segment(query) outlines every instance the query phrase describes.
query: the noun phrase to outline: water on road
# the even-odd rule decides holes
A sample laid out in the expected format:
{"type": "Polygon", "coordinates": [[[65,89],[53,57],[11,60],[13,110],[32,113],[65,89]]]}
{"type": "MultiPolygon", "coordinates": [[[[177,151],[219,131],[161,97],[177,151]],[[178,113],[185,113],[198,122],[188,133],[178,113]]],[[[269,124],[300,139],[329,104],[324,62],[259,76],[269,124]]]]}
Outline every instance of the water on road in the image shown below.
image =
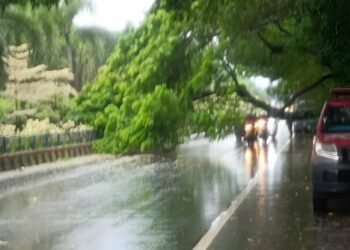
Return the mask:
{"type": "Polygon", "coordinates": [[[26,183],[21,190],[0,198],[0,249],[121,249],[191,249],[219,214],[224,210],[255,174],[256,168],[252,165],[247,168],[245,154],[243,146],[236,146],[234,137],[230,137],[222,141],[211,143],[206,139],[198,139],[187,143],[178,148],[176,157],[157,158],[149,161],[137,160],[123,164],[116,160],[73,170],[47,177],[48,179],[26,183]]]}

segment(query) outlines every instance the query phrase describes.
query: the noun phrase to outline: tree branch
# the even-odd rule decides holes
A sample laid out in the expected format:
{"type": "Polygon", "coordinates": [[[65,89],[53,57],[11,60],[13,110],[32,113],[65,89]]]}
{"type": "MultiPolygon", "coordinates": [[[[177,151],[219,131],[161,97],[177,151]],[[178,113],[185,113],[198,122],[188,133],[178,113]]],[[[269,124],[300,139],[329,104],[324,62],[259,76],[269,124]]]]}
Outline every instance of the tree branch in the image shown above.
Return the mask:
{"type": "Polygon", "coordinates": [[[273,21],[273,22],[279,30],[280,31],[284,34],[288,36],[293,36],[293,34],[283,27],[282,27],[281,23],[277,20],[273,21]]]}
{"type": "Polygon", "coordinates": [[[193,97],[192,99],[193,101],[197,101],[208,97],[212,96],[216,94],[215,91],[206,91],[208,92],[204,92],[198,95],[193,97]]]}
{"type": "Polygon", "coordinates": [[[273,53],[278,54],[279,54],[283,53],[284,49],[284,46],[282,45],[275,45],[269,42],[261,33],[260,31],[258,34],[258,36],[266,47],[273,53]]]}
{"type": "Polygon", "coordinates": [[[234,83],[236,94],[240,97],[245,101],[250,103],[257,107],[258,107],[268,112],[268,114],[275,117],[293,119],[299,119],[300,114],[286,114],[285,109],[294,103],[296,99],[300,97],[309,91],[317,87],[327,80],[335,77],[335,74],[331,73],[325,75],[320,78],[313,83],[302,89],[296,92],[291,98],[282,108],[277,108],[270,105],[258,99],[249,92],[245,86],[240,84],[238,80],[237,75],[234,69],[233,70],[227,61],[223,60],[223,65],[224,69],[232,79],[234,83]]]}
{"type": "Polygon", "coordinates": [[[272,106],[258,99],[249,92],[247,88],[243,85],[240,84],[237,78],[236,72],[233,70],[227,62],[223,61],[223,65],[225,70],[232,79],[234,83],[235,89],[235,93],[244,100],[254,105],[255,106],[263,109],[273,116],[283,117],[284,115],[284,109],[279,109],[272,106]]]}
{"type": "Polygon", "coordinates": [[[315,82],[300,90],[295,93],[288,102],[287,101],[282,109],[284,109],[288,107],[294,103],[296,99],[303,95],[309,91],[317,87],[323,83],[325,81],[334,77],[335,77],[335,74],[331,73],[330,73],[323,76],[319,79],[315,81],[315,82]]]}
{"type": "Polygon", "coordinates": [[[296,41],[299,46],[301,51],[304,52],[308,53],[314,56],[317,56],[316,52],[309,48],[303,44],[300,43],[296,37],[293,36],[295,35],[289,31],[282,26],[278,19],[277,19],[273,21],[273,22],[280,32],[284,34],[289,37],[293,37],[296,41]]]}

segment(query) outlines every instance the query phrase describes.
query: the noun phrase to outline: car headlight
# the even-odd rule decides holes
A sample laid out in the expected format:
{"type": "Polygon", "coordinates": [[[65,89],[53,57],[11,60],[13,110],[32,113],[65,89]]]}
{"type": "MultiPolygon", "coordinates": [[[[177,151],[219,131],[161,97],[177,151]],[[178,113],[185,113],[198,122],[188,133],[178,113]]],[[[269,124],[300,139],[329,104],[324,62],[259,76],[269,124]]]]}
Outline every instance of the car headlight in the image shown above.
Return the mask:
{"type": "Polygon", "coordinates": [[[336,146],[335,144],[325,144],[318,142],[316,142],[315,146],[315,150],[317,154],[318,155],[327,158],[335,160],[339,160],[339,158],[336,146]]]}

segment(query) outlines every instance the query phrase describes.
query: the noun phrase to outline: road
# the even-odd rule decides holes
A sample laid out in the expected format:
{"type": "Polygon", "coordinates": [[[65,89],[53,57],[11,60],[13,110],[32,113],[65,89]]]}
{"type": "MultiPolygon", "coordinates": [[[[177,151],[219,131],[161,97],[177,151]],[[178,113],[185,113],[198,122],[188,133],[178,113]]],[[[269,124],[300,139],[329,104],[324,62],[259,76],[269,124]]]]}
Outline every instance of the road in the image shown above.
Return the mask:
{"type": "Polygon", "coordinates": [[[333,198],[328,201],[329,211],[322,214],[314,214],[312,207],[312,192],[310,180],[310,159],[312,138],[303,135],[294,138],[289,144],[278,153],[276,159],[265,159],[265,151],[258,153],[263,160],[256,163],[262,171],[256,177],[256,184],[249,194],[210,244],[208,249],[262,249],[299,249],[349,249],[350,241],[349,237],[350,227],[350,200],[343,197],[333,198]]]}
{"type": "Polygon", "coordinates": [[[147,249],[190,249],[203,239],[223,216],[223,211],[229,209],[231,202],[239,198],[251,187],[233,213],[228,216],[222,228],[208,244],[209,249],[303,249],[346,249],[350,242],[348,238],[350,223],[349,213],[338,211],[322,215],[314,215],[312,211],[309,175],[309,161],[311,138],[307,137],[295,138],[290,142],[283,128],[276,141],[264,146],[255,145],[252,149],[236,144],[232,136],[222,141],[211,143],[206,139],[197,139],[180,146],[175,155],[160,157],[136,157],[126,160],[114,159],[38,177],[0,191],[0,249],[147,249]]]}

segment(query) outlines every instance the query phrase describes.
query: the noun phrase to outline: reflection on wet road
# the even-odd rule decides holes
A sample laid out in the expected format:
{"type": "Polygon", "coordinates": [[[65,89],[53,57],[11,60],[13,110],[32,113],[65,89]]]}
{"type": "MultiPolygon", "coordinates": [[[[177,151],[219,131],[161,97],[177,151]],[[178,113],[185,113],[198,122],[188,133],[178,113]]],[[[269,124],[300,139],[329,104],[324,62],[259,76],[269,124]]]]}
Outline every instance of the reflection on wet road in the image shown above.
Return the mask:
{"type": "Polygon", "coordinates": [[[331,200],[330,205],[332,212],[324,214],[314,214],[311,201],[312,195],[310,179],[310,164],[309,159],[311,152],[311,137],[303,135],[304,136],[294,138],[288,147],[274,160],[269,156],[277,155],[269,151],[274,149],[268,148],[267,153],[257,156],[263,159],[257,163],[261,169],[266,168],[258,177],[257,184],[249,195],[212,243],[208,249],[259,249],[263,248],[270,249],[349,249],[350,209],[344,204],[349,204],[349,200],[331,200]],[[267,155],[267,161],[264,160],[267,155]]]}
{"type": "Polygon", "coordinates": [[[149,162],[135,161],[131,164],[121,164],[117,161],[109,161],[101,164],[100,168],[89,166],[90,171],[84,173],[84,169],[69,171],[43,185],[28,185],[25,190],[8,195],[0,199],[0,248],[9,249],[190,249],[210,226],[212,222],[228,205],[233,198],[243,189],[257,170],[245,168],[245,154],[242,146],[236,146],[234,138],[230,137],[221,142],[210,143],[205,139],[200,139],[187,143],[179,148],[175,159],[164,158],[149,162]]]}
{"type": "Polygon", "coordinates": [[[63,172],[56,176],[49,176],[49,180],[40,180],[41,184],[25,183],[25,189],[0,196],[0,249],[170,249],[191,249],[211,226],[213,222],[245,188],[252,178],[256,177],[256,185],[210,246],[210,249],[299,249],[346,249],[350,242],[347,240],[350,226],[350,214],[335,212],[327,215],[315,216],[312,211],[309,175],[309,159],[311,138],[297,137],[286,148],[288,136],[279,136],[278,140],[265,146],[256,144],[252,147],[236,146],[234,138],[230,137],[220,142],[210,143],[205,139],[193,140],[179,147],[175,156],[147,160],[139,158],[126,162],[111,160],[98,164],[63,172]]]}

